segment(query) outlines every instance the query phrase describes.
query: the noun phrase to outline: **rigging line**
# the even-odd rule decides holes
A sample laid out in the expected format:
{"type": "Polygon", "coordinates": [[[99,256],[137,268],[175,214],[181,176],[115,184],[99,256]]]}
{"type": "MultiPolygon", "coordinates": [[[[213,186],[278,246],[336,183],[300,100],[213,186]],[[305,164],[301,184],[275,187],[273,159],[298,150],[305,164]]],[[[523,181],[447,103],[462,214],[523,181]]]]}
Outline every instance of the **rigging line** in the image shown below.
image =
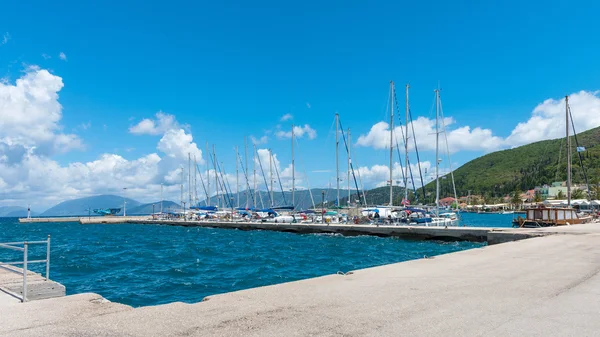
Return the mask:
{"type": "Polygon", "coordinates": [[[196,162],[196,158],[194,155],[194,159],[196,164],[196,173],[198,173],[200,177],[202,187],[204,191],[206,197],[205,202],[206,202],[206,206],[208,206],[208,200],[209,198],[204,181],[204,180],[201,173],[198,171],[200,171],[198,163],[196,162]]]}
{"type": "MultiPolygon", "coordinates": [[[[360,204],[360,193],[353,166],[352,159],[350,156],[348,145],[344,131],[344,129],[341,123],[341,121],[338,117],[339,126],[342,131],[342,136],[344,143],[346,151],[350,158],[349,161],[350,165],[350,169],[351,169],[355,185],[356,190],[359,198],[358,199],[360,204]]],[[[363,199],[364,197],[364,191],[363,193],[363,199]]],[[[365,198],[365,202],[366,204],[366,200],[365,198]]]]}
{"type": "Polygon", "coordinates": [[[227,188],[227,182],[223,173],[223,171],[221,168],[221,166],[217,160],[216,165],[218,170],[218,174],[220,174],[221,178],[220,182],[221,180],[222,189],[224,192],[227,199],[228,203],[230,207],[233,207],[232,197],[230,194],[230,193],[227,188]]]}
{"type": "MultiPolygon", "coordinates": [[[[416,140],[414,128],[414,123],[411,110],[409,107],[409,118],[410,118],[413,137],[414,144],[417,160],[419,174],[421,182],[421,186],[423,195],[423,200],[427,199],[426,198],[426,195],[424,182],[421,165],[420,157],[416,140]]],[[[416,194],[416,187],[413,182],[413,186],[415,189],[415,196],[416,194]]],[[[410,167],[409,165],[409,169],[410,171],[410,167]]]]}
{"type": "Polygon", "coordinates": [[[216,203],[218,207],[219,205],[219,190],[220,188],[222,193],[223,191],[222,182],[220,181],[218,172],[216,168],[217,168],[216,160],[215,159],[216,156],[213,151],[213,155],[211,156],[211,160],[215,169],[215,176],[216,184],[215,188],[217,193],[217,198],[216,203]]]}
{"type": "Polygon", "coordinates": [[[284,205],[287,205],[287,203],[285,195],[281,181],[279,173],[277,168],[277,164],[276,166],[275,162],[273,166],[275,167],[276,174],[280,187],[282,195],[284,201],[284,205]]]}
{"type": "Polygon", "coordinates": [[[439,98],[440,113],[441,117],[442,127],[442,131],[444,134],[445,141],[446,145],[448,162],[449,162],[449,167],[452,181],[452,185],[454,194],[455,202],[458,211],[458,200],[453,172],[452,165],[449,148],[448,140],[445,123],[444,121],[444,117],[441,98],[439,98]]]}
{"type": "Polygon", "coordinates": [[[228,179],[225,179],[224,168],[225,167],[221,168],[221,166],[217,161],[217,166],[222,177],[222,179],[225,189],[226,194],[227,192],[227,196],[230,200],[230,206],[233,207],[233,203],[232,198],[233,200],[233,195],[231,187],[229,183],[228,179]]]}
{"type": "MultiPolygon", "coordinates": [[[[238,152],[237,156],[241,166],[244,173],[244,178],[245,176],[246,182],[247,190],[250,190],[250,186],[248,177],[247,172],[244,167],[241,156],[240,156],[238,152]]],[[[255,204],[254,195],[252,195],[252,199],[253,205],[255,204]]],[[[247,201],[246,200],[246,205],[248,205],[247,201]]],[[[247,192],[246,195],[248,194],[247,192]]]]}
{"type": "MultiPolygon", "coordinates": [[[[586,185],[587,188],[587,192],[589,200],[591,200],[591,192],[589,188],[589,182],[588,184],[587,174],[584,166],[583,163],[581,152],[577,151],[581,168],[586,185]]],[[[579,144],[577,136],[575,129],[574,123],[570,107],[570,104],[568,107],[569,116],[571,121],[571,123],[573,130],[573,135],[576,143],[576,147],[579,147],[579,144]]]]}
{"type": "MultiPolygon", "coordinates": [[[[414,181],[414,178],[410,164],[410,159],[405,164],[407,167],[410,174],[411,180],[413,187],[413,191],[415,196],[415,200],[418,201],[419,199],[418,197],[416,185],[414,181]]],[[[394,97],[396,104],[396,111],[398,112],[399,126],[402,126],[401,113],[396,96],[395,89],[394,91],[394,97]]],[[[404,131],[402,127],[400,128],[403,141],[403,145],[407,148],[406,143],[406,139],[410,137],[408,137],[409,129],[408,131],[408,126],[404,126],[406,127],[406,138],[404,136],[404,131]]],[[[400,152],[398,148],[398,152],[400,163],[401,168],[402,164],[400,152]]],[[[408,179],[405,179],[406,184],[405,189],[408,189],[408,179]]],[[[413,138],[415,138],[414,135],[414,126],[413,129],[413,138]]],[[[402,173],[404,179],[404,172],[404,170],[402,173]]],[[[415,150],[417,148],[415,142],[415,150]]],[[[419,171],[420,169],[420,162],[419,164],[419,171]]],[[[398,143],[396,138],[397,145],[398,143]]],[[[421,177],[422,180],[422,174],[421,177]]],[[[418,151],[417,154],[418,156],[418,151]]]]}
{"type": "MultiPolygon", "coordinates": [[[[257,149],[256,152],[256,157],[258,160],[261,171],[265,185],[267,189],[269,200],[271,205],[273,205],[273,201],[271,198],[271,194],[269,188],[263,168],[262,163],[258,154],[257,149]]],[[[261,205],[262,203],[262,195],[261,197],[261,205]]],[[[264,209],[264,205],[263,203],[263,207],[264,209]]]]}
{"type": "MultiPolygon", "coordinates": [[[[314,209],[316,207],[315,204],[314,199],[311,188],[310,187],[309,178],[306,169],[304,165],[304,160],[303,162],[302,157],[300,157],[300,161],[302,166],[302,169],[304,172],[305,177],[307,182],[307,186],[311,200],[314,209]]],[[[296,156],[298,157],[298,153],[301,156],[300,146],[297,137],[295,137],[295,144],[298,149],[296,156]]]]}

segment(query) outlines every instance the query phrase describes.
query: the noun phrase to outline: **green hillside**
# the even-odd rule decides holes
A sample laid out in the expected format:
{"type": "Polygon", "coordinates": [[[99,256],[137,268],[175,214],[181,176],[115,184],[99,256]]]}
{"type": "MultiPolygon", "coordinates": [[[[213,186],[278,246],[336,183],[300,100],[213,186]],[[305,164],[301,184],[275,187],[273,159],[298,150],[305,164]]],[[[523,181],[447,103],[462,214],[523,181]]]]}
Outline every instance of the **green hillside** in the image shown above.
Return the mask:
{"type": "MultiPolygon", "coordinates": [[[[545,184],[549,184],[555,181],[566,181],[566,142],[563,138],[538,142],[511,149],[491,153],[473,160],[456,169],[454,174],[458,196],[467,194],[469,190],[473,194],[491,197],[500,197],[518,190],[524,191],[545,184]]],[[[585,147],[586,151],[580,153],[589,183],[596,184],[600,181],[600,128],[595,128],[577,135],[579,146],[585,147]]],[[[573,183],[584,183],[584,180],[578,154],[575,150],[576,146],[575,139],[571,135],[572,153],[572,175],[573,183]]],[[[444,196],[451,195],[451,179],[440,180],[444,196]]],[[[436,182],[431,182],[425,187],[429,191],[434,191],[436,182]]]]}

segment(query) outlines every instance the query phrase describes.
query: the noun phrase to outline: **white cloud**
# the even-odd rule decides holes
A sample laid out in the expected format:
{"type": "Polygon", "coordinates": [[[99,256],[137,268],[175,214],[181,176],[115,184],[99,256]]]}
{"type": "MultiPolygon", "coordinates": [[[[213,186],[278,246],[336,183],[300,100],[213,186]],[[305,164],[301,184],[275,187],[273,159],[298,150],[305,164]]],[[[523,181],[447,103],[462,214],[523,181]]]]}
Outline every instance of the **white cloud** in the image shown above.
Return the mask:
{"type": "Polygon", "coordinates": [[[45,53],[41,53],[43,54],[41,56],[45,59],[50,59],[51,57],[51,56],[45,53]]]}
{"type": "MultiPolygon", "coordinates": [[[[559,99],[548,99],[534,108],[532,115],[529,120],[518,124],[506,140],[508,146],[517,146],[542,140],[565,137],[565,98],[559,99]]],[[[597,92],[580,91],[569,96],[569,103],[573,117],[573,121],[577,132],[582,132],[600,126],[600,98],[597,92]]]]}
{"type": "Polygon", "coordinates": [[[160,140],[157,146],[158,150],[164,153],[169,157],[176,159],[180,161],[184,161],[188,159],[188,154],[190,154],[192,159],[195,158],[202,163],[203,161],[202,156],[202,152],[193,140],[193,135],[186,133],[182,128],[177,130],[168,130],[160,140]]]}
{"type": "MultiPolygon", "coordinates": [[[[472,129],[468,125],[454,129],[448,127],[455,123],[454,118],[444,118],[443,122],[446,127],[446,135],[440,133],[440,149],[445,151],[447,137],[449,150],[452,154],[458,151],[481,151],[488,152],[496,150],[502,147],[504,140],[500,137],[494,136],[490,129],[484,129],[477,127],[472,129]]],[[[415,134],[412,133],[413,125],[409,125],[409,149],[414,149],[414,143],[412,137],[416,136],[417,144],[420,150],[435,150],[436,145],[435,128],[435,120],[429,119],[424,117],[420,117],[413,121],[415,134]]],[[[365,135],[360,135],[356,143],[357,146],[371,147],[377,149],[382,149],[389,148],[390,142],[390,135],[389,124],[385,122],[379,122],[371,127],[370,131],[365,135]]],[[[396,145],[396,139],[398,145],[403,147],[402,133],[406,132],[406,128],[402,126],[394,127],[394,148],[396,145]]],[[[442,129],[442,125],[440,121],[440,132],[442,129]]]]}
{"type": "Polygon", "coordinates": [[[160,111],[156,113],[156,119],[144,119],[137,124],[129,128],[129,132],[133,134],[140,135],[159,135],[163,134],[168,131],[174,129],[178,129],[181,127],[173,115],[169,114],[160,111]]]}
{"type": "Polygon", "coordinates": [[[74,134],[65,134],[61,132],[62,127],[59,123],[62,117],[62,107],[58,101],[58,93],[63,87],[62,78],[52,74],[45,70],[33,66],[26,69],[25,74],[13,84],[7,83],[0,83],[0,143],[6,147],[22,147],[35,154],[49,155],[83,148],[82,140],[74,134]]]}
{"type": "Polygon", "coordinates": [[[1,42],[0,45],[4,45],[4,44],[8,43],[8,42],[11,38],[10,34],[7,32],[6,31],[2,38],[2,41],[0,41],[1,42]]]}
{"type": "Polygon", "coordinates": [[[264,135],[262,137],[258,138],[255,137],[251,135],[250,138],[251,142],[256,145],[265,144],[268,142],[268,136],[264,135]]]}
{"type": "Polygon", "coordinates": [[[311,104],[308,102],[306,102],[306,105],[309,110],[311,108],[311,104]]]}
{"type": "MultiPolygon", "coordinates": [[[[299,126],[295,126],[293,127],[294,135],[295,137],[300,138],[301,138],[306,135],[311,140],[316,138],[317,134],[316,130],[312,129],[309,124],[305,124],[303,127],[299,126]]],[[[281,139],[286,138],[291,138],[292,136],[292,131],[278,131],[277,133],[276,131],[276,136],[281,139]]]]}
{"type": "Polygon", "coordinates": [[[280,118],[280,121],[287,121],[293,119],[293,115],[289,113],[285,114],[280,118]]]}
{"type": "MultiPolygon", "coordinates": [[[[464,126],[452,129],[452,125],[456,123],[453,118],[445,118],[444,122],[447,127],[447,135],[449,148],[451,153],[459,151],[477,151],[490,152],[504,148],[518,146],[544,140],[565,137],[565,98],[560,99],[548,99],[536,106],[533,110],[531,117],[526,121],[518,124],[507,138],[495,136],[491,130],[477,127],[464,126]]],[[[600,126],[600,92],[579,91],[568,96],[576,132],[582,132],[600,126]]],[[[356,143],[359,146],[371,147],[377,149],[389,148],[390,135],[389,126],[386,122],[379,122],[371,127],[368,133],[359,137],[356,143]]],[[[414,121],[417,142],[420,150],[435,150],[435,120],[420,117],[414,121]]],[[[401,132],[406,130],[400,127],[395,127],[394,132],[400,146],[402,146],[401,132]]],[[[442,151],[446,148],[445,137],[441,133],[440,144],[442,151]]],[[[409,140],[409,148],[413,149],[413,141],[409,140]]],[[[410,136],[412,137],[412,129],[409,125],[410,136]]]]}
{"type": "Polygon", "coordinates": [[[67,61],[67,57],[65,53],[64,52],[60,52],[59,55],[60,60],[67,61]]]}

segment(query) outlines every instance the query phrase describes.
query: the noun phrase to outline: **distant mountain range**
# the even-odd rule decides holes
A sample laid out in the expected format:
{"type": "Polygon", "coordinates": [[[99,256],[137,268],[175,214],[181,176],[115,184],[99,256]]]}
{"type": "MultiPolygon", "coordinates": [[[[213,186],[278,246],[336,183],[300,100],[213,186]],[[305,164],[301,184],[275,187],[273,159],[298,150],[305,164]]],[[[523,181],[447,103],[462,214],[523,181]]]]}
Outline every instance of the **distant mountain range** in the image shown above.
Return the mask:
{"type": "Polygon", "coordinates": [[[42,216],[75,216],[86,215],[94,209],[105,208],[122,208],[125,200],[127,203],[127,208],[135,209],[135,207],[140,206],[140,202],[135,200],[114,195],[100,195],[98,196],[94,196],[64,201],[40,214],[42,216]]]}
{"type": "MultiPolygon", "coordinates": [[[[27,208],[23,207],[15,206],[0,206],[0,217],[26,217],[27,215],[27,208]]],[[[35,216],[40,215],[36,212],[32,211],[30,215],[35,216]]]]}

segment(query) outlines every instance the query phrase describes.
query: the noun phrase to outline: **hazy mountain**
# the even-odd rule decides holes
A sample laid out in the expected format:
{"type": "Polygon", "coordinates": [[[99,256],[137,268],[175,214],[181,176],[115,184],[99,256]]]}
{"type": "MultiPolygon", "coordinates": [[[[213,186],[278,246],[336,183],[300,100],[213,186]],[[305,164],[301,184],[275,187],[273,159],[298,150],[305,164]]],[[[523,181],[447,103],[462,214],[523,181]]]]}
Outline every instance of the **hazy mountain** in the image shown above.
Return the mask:
{"type": "Polygon", "coordinates": [[[88,215],[88,209],[107,208],[123,208],[124,199],[127,203],[127,209],[134,208],[140,205],[138,201],[120,196],[112,195],[101,195],[97,196],[87,197],[62,202],[42,213],[41,216],[71,216],[88,215]]]}
{"type": "MultiPolygon", "coordinates": [[[[335,201],[337,193],[335,189],[326,188],[322,189],[315,188],[310,190],[297,190],[295,193],[295,200],[294,202],[297,210],[312,208],[313,206],[313,199],[315,205],[320,204],[323,199],[331,204],[335,201]],[[312,191],[312,200],[311,198],[310,191],[312,191]],[[324,192],[324,199],[322,193],[322,192],[324,192]]],[[[248,197],[250,207],[255,204],[260,208],[264,206],[265,208],[269,207],[271,203],[269,193],[265,191],[257,191],[256,196],[256,203],[254,203],[252,190],[250,190],[248,197]]],[[[273,204],[276,206],[292,205],[292,195],[291,191],[282,192],[276,190],[273,194],[273,204]]],[[[219,200],[224,200],[222,195],[219,199],[214,195],[210,200],[210,205],[222,205],[223,201],[217,202],[219,200]]],[[[240,201],[240,206],[243,207],[246,205],[246,191],[242,191],[239,193],[240,201]]],[[[233,205],[237,208],[237,193],[229,194],[229,198],[233,199],[233,205]]],[[[343,190],[340,190],[340,198],[345,195],[347,195],[347,191],[343,190]]],[[[226,208],[229,208],[230,203],[225,199],[226,208]]],[[[205,204],[204,200],[201,200],[199,205],[204,206],[205,204]]]]}
{"type": "MultiPolygon", "coordinates": [[[[18,206],[0,206],[0,217],[26,217],[27,215],[27,208],[18,206]]],[[[38,215],[38,213],[33,211],[31,213],[32,216],[38,215]]]]}
{"type": "MultiPolygon", "coordinates": [[[[148,215],[153,213],[151,212],[160,212],[161,203],[158,200],[157,202],[144,204],[131,208],[127,207],[127,215],[148,215]]],[[[178,211],[182,208],[180,205],[172,201],[165,200],[162,204],[163,212],[167,212],[172,211],[170,212],[178,211]]]]}

